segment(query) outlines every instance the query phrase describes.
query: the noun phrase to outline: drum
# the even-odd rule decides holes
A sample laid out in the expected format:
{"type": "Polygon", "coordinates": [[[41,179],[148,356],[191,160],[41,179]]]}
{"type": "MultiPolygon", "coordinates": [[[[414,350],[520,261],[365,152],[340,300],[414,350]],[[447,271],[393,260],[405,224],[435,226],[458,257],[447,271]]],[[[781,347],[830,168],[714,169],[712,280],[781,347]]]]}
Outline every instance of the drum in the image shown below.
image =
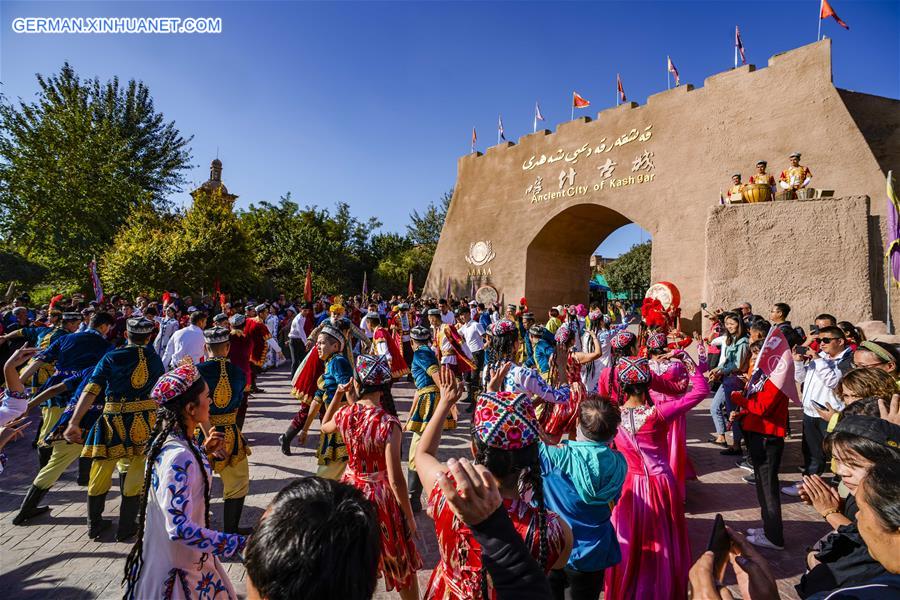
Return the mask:
{"type": "Polygon", "coordinates": [[[499,301],[499,293],[493,286],[485,285],[478,289],[475,295],[476,302],[483,303],[486,307],[495,304],[499,301]]]}
{"type": "Polygon", "coordinates": [[[776,194],[775,199],[776,201],[793,200],[795,196],[794,190],[790,189],[786,190],[782,189],[776,194]]]}
{"type": "Polygon", "coordinates": [[[796,190],[796,196],[798,200],[806,200],[815,198],[816,190],[812,188],[803,188],[796,190]]]}
{"type": "Polygon", "coordinates": [[[751,203],[763,202],[771,200],[771,187],[766,184],[747,184],[742,191],[743,198],[746,202],[751,203]]]}
{"type": "Polygon", "coordinates": [[[672,283],[663,281],[651,285],[644,297],[659,300],[665,310],[676,309],[680,306],[680,292],[676,286],[672,283]]]}

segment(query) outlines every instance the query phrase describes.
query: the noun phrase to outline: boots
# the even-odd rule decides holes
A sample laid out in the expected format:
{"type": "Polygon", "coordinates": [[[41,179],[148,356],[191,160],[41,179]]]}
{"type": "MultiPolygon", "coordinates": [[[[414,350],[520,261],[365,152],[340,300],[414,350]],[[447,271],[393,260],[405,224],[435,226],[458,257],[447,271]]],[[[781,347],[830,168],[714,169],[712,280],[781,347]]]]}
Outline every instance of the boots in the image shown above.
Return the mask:
{"type": "Polygon", "coordinates": [[[407,477],[408,490],[410,502],[413,512],[418,512],[422,511],[421,498],[423,487],[419,477],[415,470],[410,469],[408,472],[407,477]]]}
{"type": "Polygon", "coordinates": [[[290,425],[284,433],[279,436],[278,440],[281,446],[281,452],[287,456],[292,456],[290,445],[293,439],[300,430],[292,425],[290,425]]]}
{"type": "Polygon", "coordinates": [[[78,469],[77,484],[80,486],[87,486],[89,482],[92,463],[92,458],[79,457],[78,462],[78,469]]]}
{"type": "Polygon", "coordinates": [[[224,500],[223,519],[223,529],[225,533],[237,534],[246,536],[252,533],[252,529],[239,527],[240,520],[243,507],[245,501],[245,497],[224,500]]]}
{"type": "Polygon", "coordinates": [[[89,528],[88,535],[91,539],[96,540],[101,536],[102,532],[111,525],[111,521],[102,518],[103,513],[105,506],[106,493],[95,496],[88,495],[88,526],[89,528]]]}
{"type": "Polygon", "coordinates": [[[141,496],[137,495],[134,496],[123,496],[121,500],[120,513],[117,533],[116,534],[116,540],[120,542],[128,540],[137,533],[138,525],[136,521],[138,515],[141,496]]]}
{"type": "Polygon", "coordinates": [[[34,485],[30,486],[21,506],[19,513],[13,518],[13,525],[23,525],[30,519],[34,517],[45,513],[50,510],[50,506],[45,506],[39,507],[38,504],[48,490],[39,488],[34,485]]]}
{"type": "Polygon", "coordinates": [[[39,446],[38,448],[39,460],[39,469],[43,469],[48,463],[51,457],[52,453],[52,448],[39,446]]]}

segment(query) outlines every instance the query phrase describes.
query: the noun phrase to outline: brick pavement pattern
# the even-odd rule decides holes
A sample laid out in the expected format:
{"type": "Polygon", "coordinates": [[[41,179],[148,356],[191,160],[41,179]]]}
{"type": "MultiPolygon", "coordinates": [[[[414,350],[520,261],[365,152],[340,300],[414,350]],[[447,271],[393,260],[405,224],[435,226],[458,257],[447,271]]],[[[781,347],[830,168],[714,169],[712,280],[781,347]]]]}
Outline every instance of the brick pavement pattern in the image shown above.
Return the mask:
{"type": "MultiPolygon", "coordinates": [[[[0,476],[0,585],[15,599],[35,599],[74,600],[121,597],[124,559],[131,545],[114,541],[115,526],[100,541],[94,542],[86,537],[86,489],[76,484],[74,464],[43,500],[53,509],[23,527],[12,526],[12,520],[37,470],[37,457],[26,438],[7,447],[8,460],[7,471],[0,476]]],[[[315,471],[315,452],[318,436],[315,425],[305,448],[294,445],[292,457],[282,456],[276,442],[298,404],[289,394],[289,376],[284,367],[261,376],[259,383],[266,391],[251,398],[245,432],[254,451],[250,459],[251,484],[241,525],[252,526],[277,492],[293,477],[309,475],[315,471]]],[[[720,511],[728,524],[740,530],[760,525],[755,489],[740,479],[746,472],[735,467],[734,457],[720,456],[720,448],[706,443],[711,424],[707,400],[688,415],[689,452],[700,478],[688,483],[686,508],[692,552],[695,558],[705,549],[715,514],[720,511]]],[[[761,551],[769,560],[783,598],[797,598],[793,588],[803,571],[806,548],[830,529],[813,510],[795,500],[782,495],[786,546],[785,552],[761,551]]],[[[418,514],[419,546],[426,568],[418,574],[422,591],[439,557],[431,520],[423,513],[418,514]]],[[[461,406],[459,428],[443,435],[440,458],[467,455],[469,416],[461,406]]],[[[787,441],[781,479],[789,483],[798,480],[800,413],[792,407],[794,436],[787,441]]],[[[409,410],[413,389],[410,383],[395,384],[394,393],[401,417],[409,410]]],[[[224,563],[239,595],[245,592],[245,570],[239,561],[224,563]]],[[[214,479],[211,527],[222,526],[221,481],[214,479]]],[[[114,484],[107,499],[106,517],[118,518],[118,486],[114,484]]],[[[396,593],[386,593],[380,582],[375,598],[397,598],[396,593]]],[[[26,436],[34,436],[33,423],[26,436]]]]}

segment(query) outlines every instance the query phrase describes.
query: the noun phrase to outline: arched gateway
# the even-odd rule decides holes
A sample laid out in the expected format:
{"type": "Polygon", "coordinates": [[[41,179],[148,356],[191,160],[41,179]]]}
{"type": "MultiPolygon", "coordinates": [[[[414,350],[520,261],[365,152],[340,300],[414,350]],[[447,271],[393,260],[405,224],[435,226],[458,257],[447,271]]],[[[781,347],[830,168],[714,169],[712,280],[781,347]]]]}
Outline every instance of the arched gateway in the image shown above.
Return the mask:
{"type": "MultiPolygon", "coordinates": [[[[751,64],[710,77],[699,90],[686,85],[650,96],[645,107],[630,103],[602,111],[594,121],[585,117],[559,125],[555,133],[544,130],[459,159],[457,184],[425,288],[428,295],[443,295],[448,284],[456,295],[466,295],[473,285],[491,284],[511,303],[523,295],[541,317],[552,303],[586,301],[590,254],[609,233],[627,222],[637,222],[653,236],[652,277],[674,282],[681,290],[684,316],[697,322],[700,302],[729,306],[745,299],[764,311],[768,303],[784,300],[794,305],[794,321],[801,325],[826,308],[852,321],[885,320],[887,307],[883,253],[886,206],[884,185],[887,169],[900,170],[900,101],[836,89],[831,78],[831,41],[827,39],[771,58],[767,68],[756,70],[751,64]],[[813,188],[834,190],[834,198],[719,206],[719,198],[735,171],[750,176],[758,159],[767,160],[775,175],[788,166],[790,152],[798,150],[813,173],[813,188]]],[[[900,312],[894,302],[895,321],[900,312]]]]}

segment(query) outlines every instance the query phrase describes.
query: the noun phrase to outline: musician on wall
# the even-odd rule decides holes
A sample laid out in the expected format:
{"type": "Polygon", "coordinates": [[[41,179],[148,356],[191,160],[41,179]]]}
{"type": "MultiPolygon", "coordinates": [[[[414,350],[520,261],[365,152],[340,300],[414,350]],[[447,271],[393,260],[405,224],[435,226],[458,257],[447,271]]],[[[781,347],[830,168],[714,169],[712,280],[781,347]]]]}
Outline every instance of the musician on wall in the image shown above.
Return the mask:
{"type": "Polygon", "coordinates": [[[749,184],[767,184],[771,189],[773,199],[776,192],[776,182],[774,176],[766,172],[767,166],[767,161],[761,160],[756,163],[757,172],[749,178],[749,184]]]}
{"type": "Polygon", "coordinates": [[[792,199],[797,197],[796,190],[805,188],[809,185],[812,175],[810,171],[807,167],[800,165],[801,154],[798,152],[794,152],[789,157],[792,165],[781,173],[779,184],[783,191],[782,194],[785,199],[792,199]]]}
{"type": "Polygon", "coordinates": [[[727,199],[729,204],[744,202],[742,193],[744,189],[744,185],[742,182],[742,176],[739,172],[732,175],[732,184],[727,193],[727,199]]]}

